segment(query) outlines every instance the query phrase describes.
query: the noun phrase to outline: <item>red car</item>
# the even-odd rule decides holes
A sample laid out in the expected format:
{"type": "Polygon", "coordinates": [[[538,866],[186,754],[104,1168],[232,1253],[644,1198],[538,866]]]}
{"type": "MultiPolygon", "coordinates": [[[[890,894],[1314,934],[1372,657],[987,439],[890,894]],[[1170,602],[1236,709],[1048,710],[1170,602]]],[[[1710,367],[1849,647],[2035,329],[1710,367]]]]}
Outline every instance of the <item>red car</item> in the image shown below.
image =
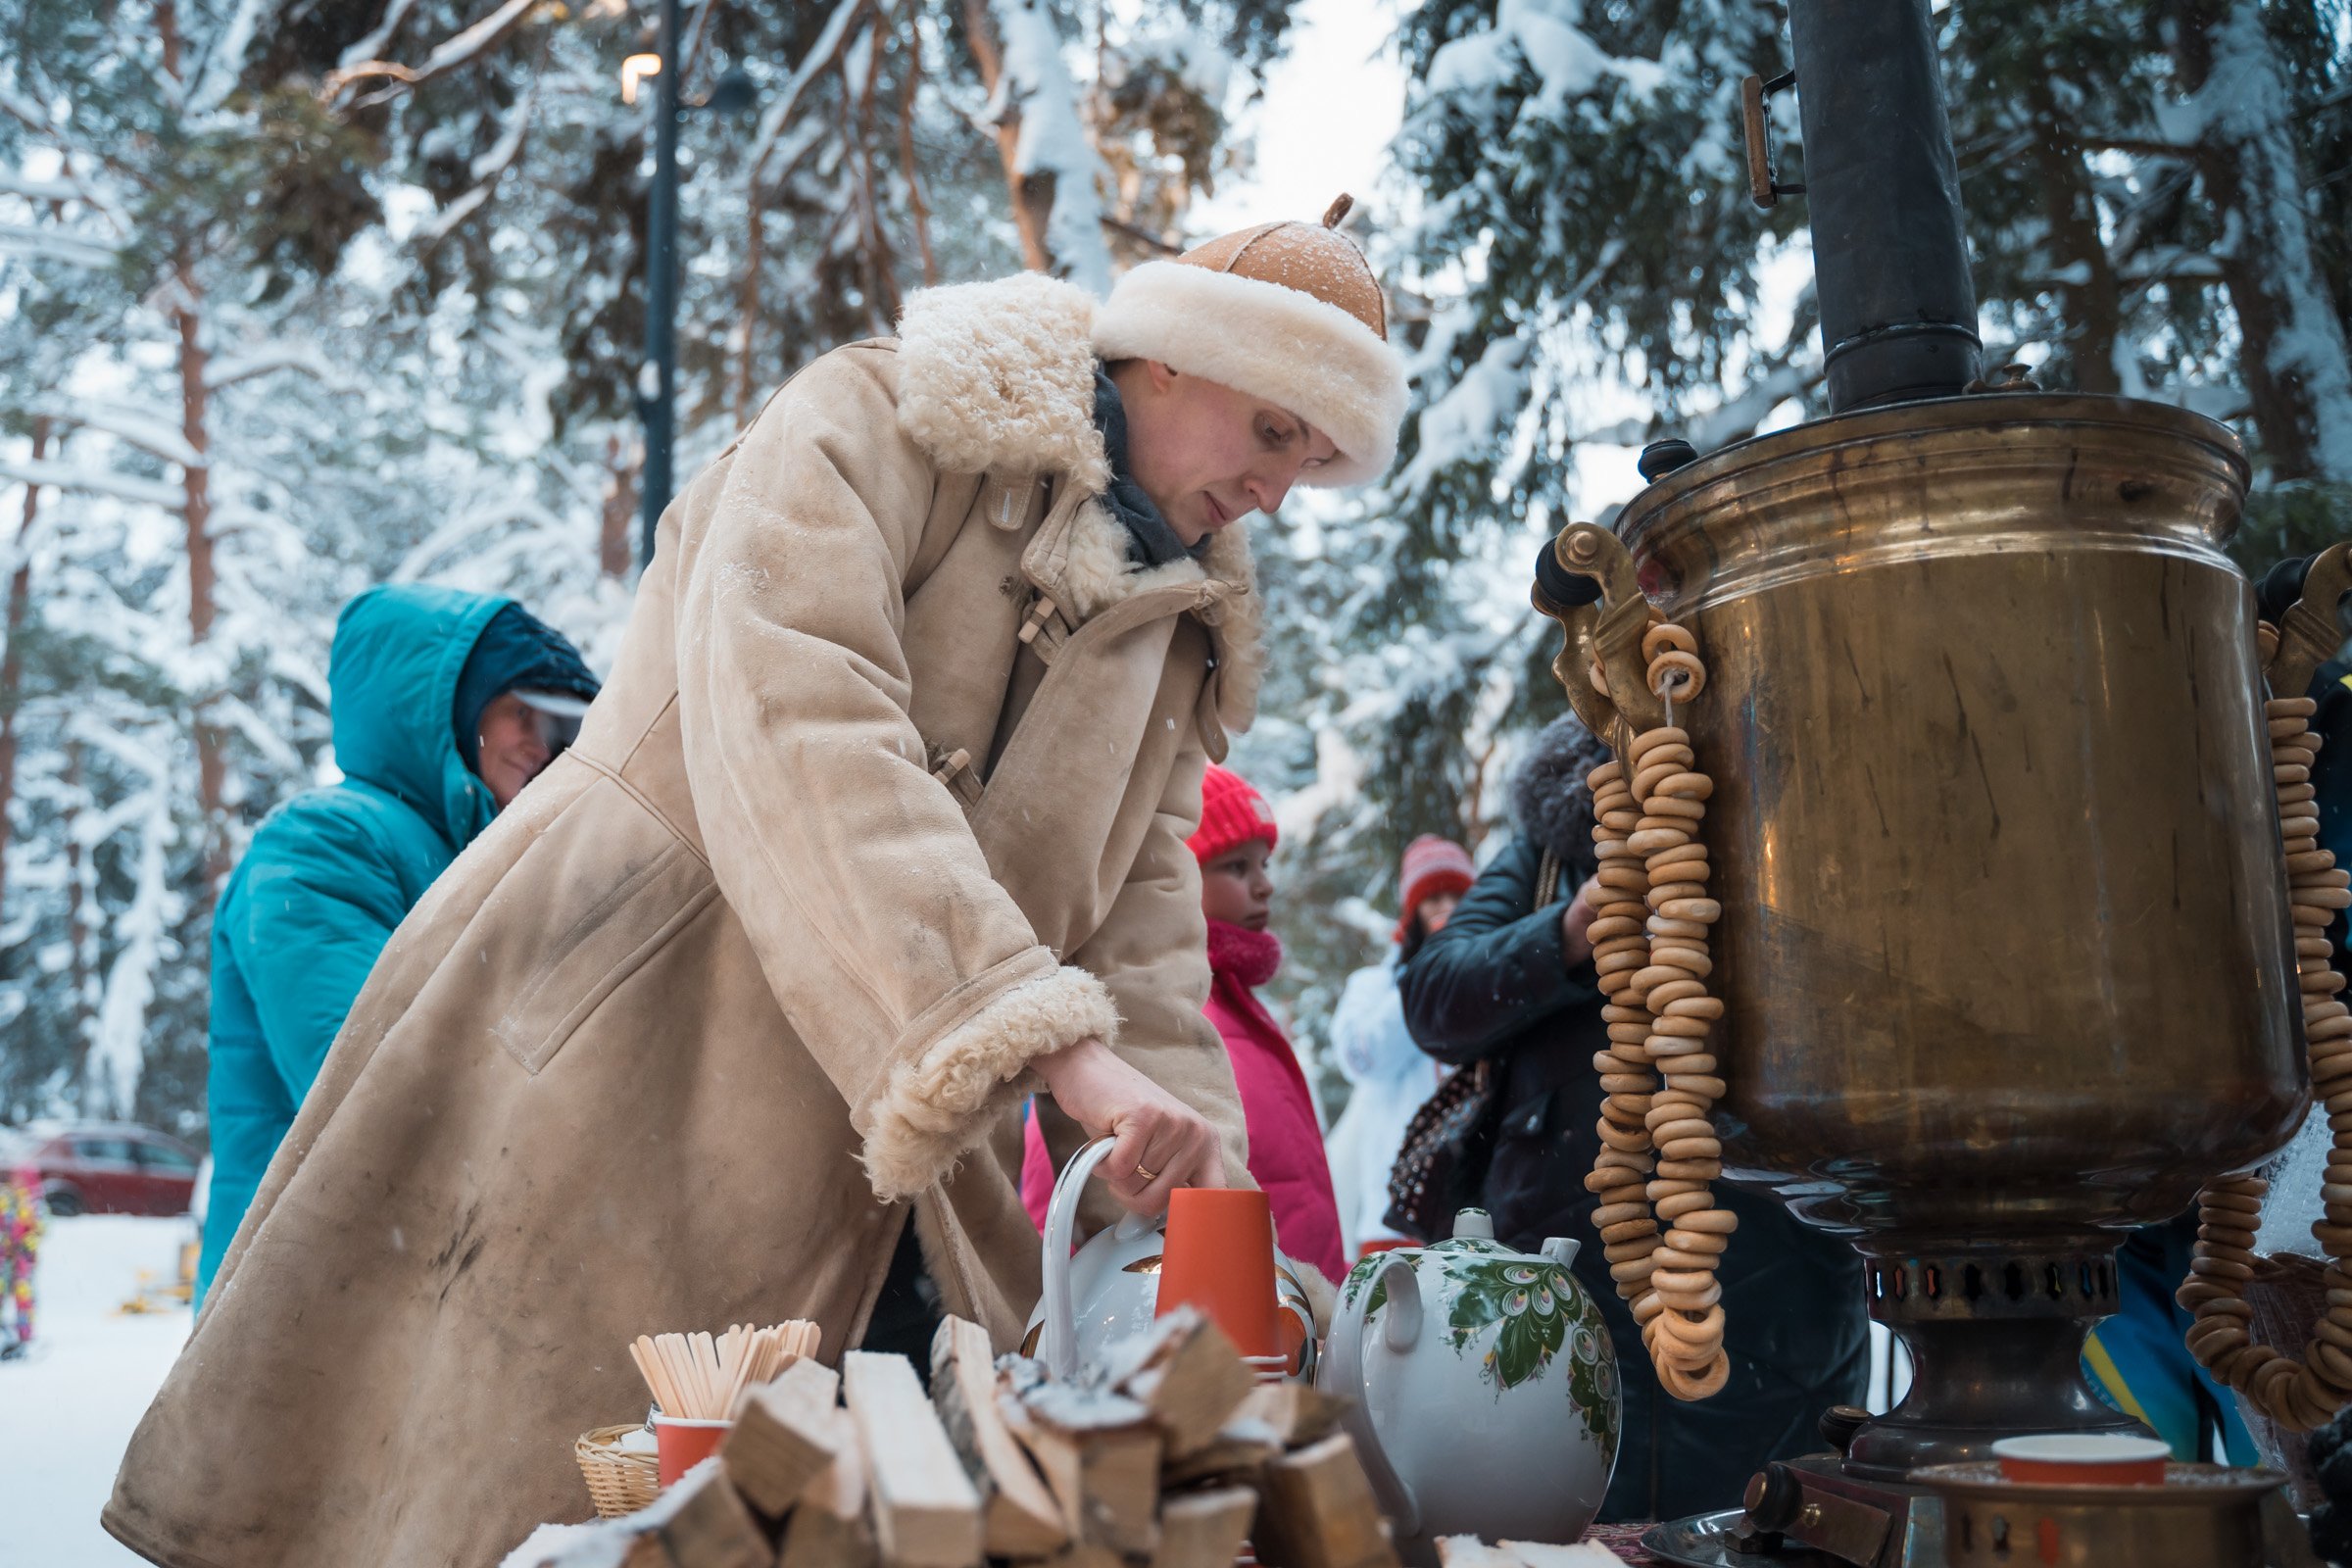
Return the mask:
{"type": "Polygon", "coordinates": [[[35,1168],[51,1214],[62,1217],[90,1213],[175,1215],[188,1212],[200,1163],[198,1154],[179,1141],[138,1124],[119,1122],[34,1123],[21,1129],[0,1129],[0,1163],[35,1168]]]}

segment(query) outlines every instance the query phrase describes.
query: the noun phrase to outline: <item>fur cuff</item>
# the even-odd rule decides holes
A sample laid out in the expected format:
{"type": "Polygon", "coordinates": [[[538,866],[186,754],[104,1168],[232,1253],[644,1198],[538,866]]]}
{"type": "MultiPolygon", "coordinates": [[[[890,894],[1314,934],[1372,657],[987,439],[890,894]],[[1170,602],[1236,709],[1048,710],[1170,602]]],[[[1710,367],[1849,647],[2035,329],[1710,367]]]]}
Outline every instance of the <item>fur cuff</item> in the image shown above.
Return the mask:
{"type": "Polygon", "coordinates": [[[1149,359],[1273,402],[1332,437],[1342,455],[1324,467],[1301,474],[1299,483],[1351,486],[1378,477],[1392,465],[1408,396],[1403,359],[1362,320],[1301,289],[1186,263],[1157,261],[1138,266],[1123,275],[1092,323],[1096,348],[1104,360],[1149,359]]]}
{"type": "Polygon", "coordinates": [[[897,1066],[872,1116],[861,1158],[876,1196],[887,1201],[909,1198],[950,1174],[960,1157],[986,1136],[988,1107],[1014,1095],[1013,1085],[1031,1059],[1092,1037],[1113,1045],[1119,1017],[1107,991],[1094,975],[1077,967],[1064,966],[1011,987],[925,1050],[918,1059],[897,1066]]]}

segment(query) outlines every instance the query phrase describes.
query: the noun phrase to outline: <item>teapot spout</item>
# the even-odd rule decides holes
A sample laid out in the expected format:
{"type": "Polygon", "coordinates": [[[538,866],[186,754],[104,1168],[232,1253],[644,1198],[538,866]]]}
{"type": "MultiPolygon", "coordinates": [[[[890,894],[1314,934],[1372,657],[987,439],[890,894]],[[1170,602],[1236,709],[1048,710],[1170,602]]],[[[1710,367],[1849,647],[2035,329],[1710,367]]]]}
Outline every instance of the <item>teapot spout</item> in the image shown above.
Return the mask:
{"type": "Polygon", "coordinates": [[[1581,1249],[1581,1241],[1566,1237],[1546,1237],[1542,1246],[1541,1254],[1565,1268],[1572,1265],[1581,1249]]]}

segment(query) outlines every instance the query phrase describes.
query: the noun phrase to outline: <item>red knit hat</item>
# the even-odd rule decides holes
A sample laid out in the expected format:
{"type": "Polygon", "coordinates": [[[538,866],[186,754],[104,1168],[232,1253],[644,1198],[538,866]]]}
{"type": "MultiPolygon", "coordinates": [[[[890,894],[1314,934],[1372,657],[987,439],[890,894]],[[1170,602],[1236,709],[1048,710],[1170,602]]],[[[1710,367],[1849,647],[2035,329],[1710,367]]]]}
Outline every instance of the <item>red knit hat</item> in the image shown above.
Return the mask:
{"type": "Polygon", "coordinates": [[[1467,851],[1458,844],[1436,835],[1424,834],[1410,843],[1402,856],[1400,876],[1402,895],[1402,907],[1396,935],[1398,942],[1404,941],[1420,903],[1439,894],[1467,892],[1476,879],[1476,866],[1467,851]]]}
{"type": "Polygon", "coordinates": [[[1262,839],[1271,851],[1278,843],[1278,829],[1272,810],[1263,797],[1241,775],[1214,763],[1206,767],[1202,785],[1202,811],[1200,826],[1187,842],[1201,865],[1254,839],[1262,839]]]}

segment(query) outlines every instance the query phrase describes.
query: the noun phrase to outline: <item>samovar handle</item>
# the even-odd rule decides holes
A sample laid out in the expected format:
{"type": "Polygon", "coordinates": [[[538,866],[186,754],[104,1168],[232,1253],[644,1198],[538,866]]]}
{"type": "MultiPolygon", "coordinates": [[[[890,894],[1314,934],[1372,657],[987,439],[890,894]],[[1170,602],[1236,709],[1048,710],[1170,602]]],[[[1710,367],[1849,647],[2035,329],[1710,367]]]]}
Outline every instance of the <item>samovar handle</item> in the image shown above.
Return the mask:
{"type": "Polygon", "coordinates": [[[1646,685],[1642,642],[1656,614],[1639,585],[1630,554],[1612,533],[1590,523],[1571,523],[1544,547],[1538,560],[1530,603],[1561,625],[1565,642],[1552,666],[1573,708],[1592,732],[1622,756],[1636,734],[1663,722],[1663,707],[1646,685]],[[1606,691],[1593,682],[1595,668],[1606,691]]]}
{"type": "Polygon", "coordinates": [[[2352,593],[2352,544],[2339,543],[2309,559],[2296,600],[2278,616],[2275,631],[2266,622],[2260,630],[2274,633],[2261,641],[2265,677],[2274,698],[2302,698],[2320,665],[2333,659],[2344,643],[2337,611],[2347,593],[2352,593]]]}

